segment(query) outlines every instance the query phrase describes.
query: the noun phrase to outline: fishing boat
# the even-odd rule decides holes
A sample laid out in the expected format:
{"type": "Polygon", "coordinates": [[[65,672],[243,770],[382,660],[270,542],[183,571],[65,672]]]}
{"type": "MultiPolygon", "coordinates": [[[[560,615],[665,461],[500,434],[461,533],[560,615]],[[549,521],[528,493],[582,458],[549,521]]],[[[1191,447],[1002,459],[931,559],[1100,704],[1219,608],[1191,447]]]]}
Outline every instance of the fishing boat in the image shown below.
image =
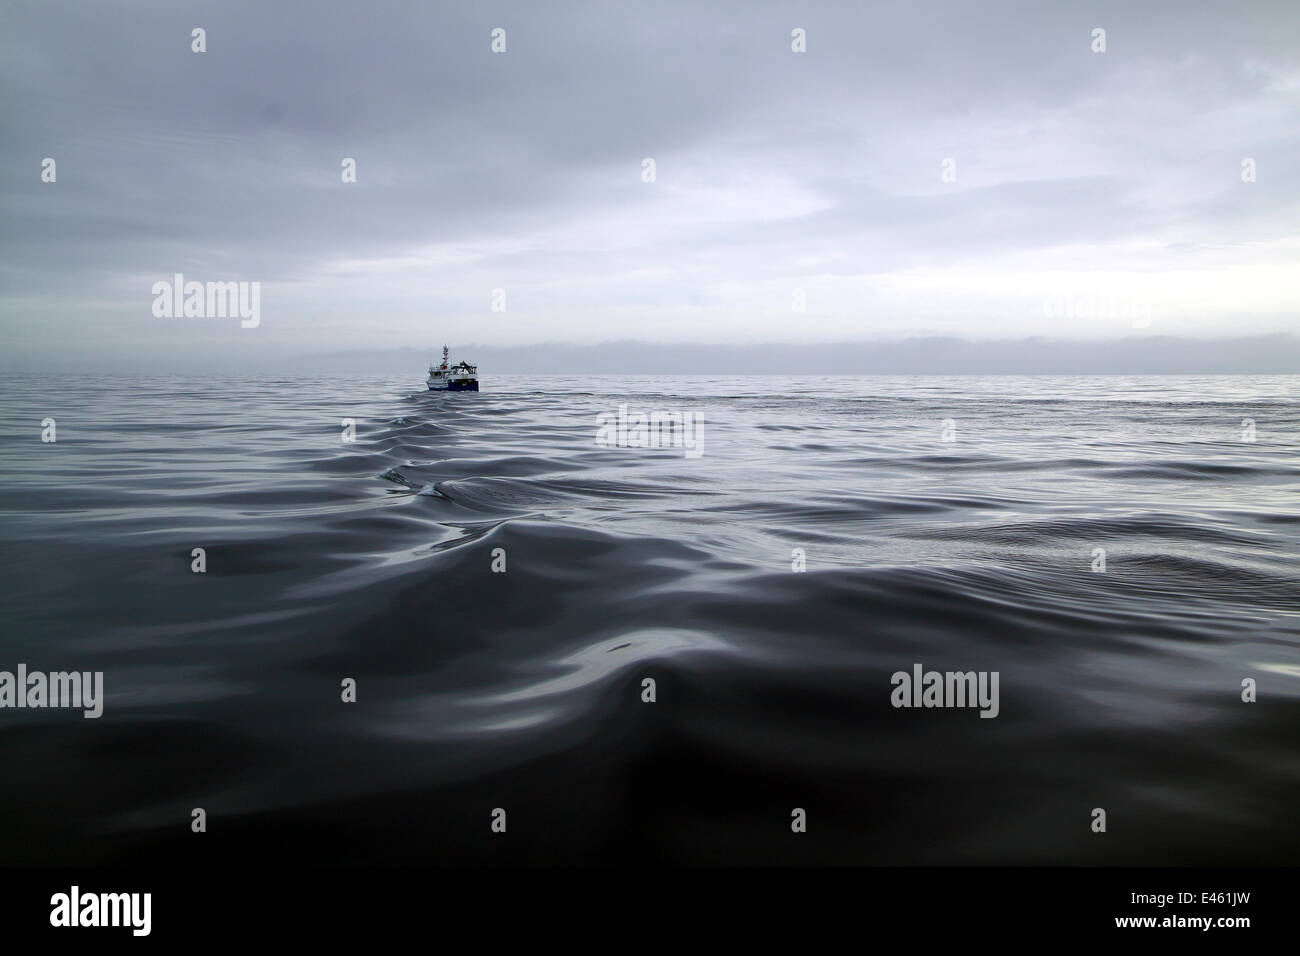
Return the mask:
{"type": "Polygon", "coordinates": [[[477,371],[477,367],[463,361],[455,365],[449,365],[449,348],[444,345],[441,365],[430,365],[427,383],[429,391],[479,391],[477,371]]]}

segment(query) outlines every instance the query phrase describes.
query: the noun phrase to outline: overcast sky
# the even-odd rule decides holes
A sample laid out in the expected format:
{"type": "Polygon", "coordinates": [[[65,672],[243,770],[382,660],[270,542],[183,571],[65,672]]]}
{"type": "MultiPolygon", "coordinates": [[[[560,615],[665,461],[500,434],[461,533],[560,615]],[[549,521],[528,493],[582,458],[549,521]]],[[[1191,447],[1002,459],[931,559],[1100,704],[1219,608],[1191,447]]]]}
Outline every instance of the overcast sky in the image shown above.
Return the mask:
{"type": "Polygon", "coordinates": [[[809,342],[918,336],[1111,338],[1129,335],[1236,336],[1300,331],[1300,2],[1085,2],[714,3],[463,0],[441,3],[130,2],[119,4],[8,1],[0,10],[0,209],[0,335],[8,355],[191,356],[197,354],[295,355],[332,350],[642,339],[664,342],[809,342]],[[188,280],[261,282],[260,326],[243,330],[237,320],[155,318],[153,284],[180,272],[188,280]],[[191,52],[193,28],[206,30],[206,53],[191,52]],[[341,161],[356,159],[356,183],[342,182],[341,161]],[[44,158],[56,160],[56,182],[41,182],[44,158]],[[794,29],[806,31],[806,53],[791,50],[794,29]],[[1094,53],[1093,29],[1105,29],[1106,52],[1094,53]],[[505,53],[491,51],[496,27],[505,29],[505,53]],[[503,289],[505,312],[492,312],[493,289],[503,289]],[[1242,182],[1245,159],[1254,160],[1256,182],[1242,182]],[[643,182],[644,159],[654,159],[655,181],[643,182]]]}

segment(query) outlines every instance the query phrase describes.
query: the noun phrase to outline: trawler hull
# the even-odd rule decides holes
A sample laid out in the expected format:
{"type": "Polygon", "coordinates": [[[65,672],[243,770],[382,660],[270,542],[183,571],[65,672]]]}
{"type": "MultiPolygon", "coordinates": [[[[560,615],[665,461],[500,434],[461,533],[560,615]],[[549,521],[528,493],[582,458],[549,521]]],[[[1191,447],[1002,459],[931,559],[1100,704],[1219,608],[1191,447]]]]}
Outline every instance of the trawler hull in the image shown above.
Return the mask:
{"type": "Polygon", "coordinates": [[[479,391],[479,384],[476,380],[471,382],[431,383],[428,384],[428,390],[433,391],[479,391]]]}

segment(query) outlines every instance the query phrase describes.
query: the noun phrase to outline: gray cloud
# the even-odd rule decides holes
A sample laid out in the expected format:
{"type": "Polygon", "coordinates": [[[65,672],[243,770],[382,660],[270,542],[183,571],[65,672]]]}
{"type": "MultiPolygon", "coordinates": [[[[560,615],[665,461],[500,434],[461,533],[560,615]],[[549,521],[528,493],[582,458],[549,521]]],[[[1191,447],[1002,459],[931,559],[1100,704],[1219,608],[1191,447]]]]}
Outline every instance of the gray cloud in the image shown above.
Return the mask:
{"type": "Polygon", "coordinates": [[[1300,8],[1292,4],[973,4],[949,3],[358,4],[258,3],[11,4],[1,15],[0,110],[7,132],[0,144],[0,343],[36,360],[56,342],[73,352],[293,356],[321,347],[372,348],[471,340],[489,344],[630,338],[676,341],[870,338],[918,334],[1124,336],[1129,329],[1090,316],[1044,323],[1043,299],[1094,296],[1156,305],[1166,334],[1235,335],[1295,329],[1300,178],[1300,8]],[[150,285],[179,271],[197,280],[261,280],[265,321],[257,330],[152,318],[150,285]],[[489,30],[507,28],[508,53],[489,52],[489,30]],[[341,158],[357,158],[358,183],[340,183],[341,158]],[[58,183],[39,182],[43,156],[58,160],[58,183]],[[192,27],[206,28],[208,53],[190,52],[192,27]],[[807,29],[808,53],[791,53],[790,30],[807,29]],[[1094,26],[1108,30],[1105,55],[1088,49],[1094,26]],[[491,289],[506,289],[509,312],[489,311],[491,289]],[[1258,182],[1240,182],[1242,158],[1258,160],[1258,182]],[[641,158],[657,160],[657,182],[640,181],[641,158]],[[957,182],[940,182],[940,161],[956,160],[957,182]],[[808,311],[791,313],[793,289],[807,290],[808,311]]]}

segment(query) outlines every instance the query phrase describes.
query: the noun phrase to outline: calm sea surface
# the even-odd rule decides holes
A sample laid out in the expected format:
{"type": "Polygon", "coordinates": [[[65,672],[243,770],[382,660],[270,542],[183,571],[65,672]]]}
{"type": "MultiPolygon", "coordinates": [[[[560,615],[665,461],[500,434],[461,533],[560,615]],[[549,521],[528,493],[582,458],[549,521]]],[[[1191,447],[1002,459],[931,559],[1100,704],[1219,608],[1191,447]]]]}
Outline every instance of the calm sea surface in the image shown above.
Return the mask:
{"type": "Polygon", "coordinates": [[[104,716],[90,721],[74,710],[0,709],[0,863],[145,861],[560,862],[1211,864],[1300,862],[1300,378],[851,378],[484,376],[481,393],[427,394],[417,373],[402,379],[10,378],[0,388],[0,567],[3,590],[0,669],[103,671],[104,716]],[[891,674],[924,669],[999,673],[999,716],[968,708],[894,708],[891,674]],[[598,422],[625,413],[703,415],[689,448],[600,447],[598,422]],[[191,834],[191,811],[206,809],[208,833],[191,834]],[[1107,833],[1091,832],[1094,807],[1107,811],[1107,833]],[[807,812],[807,833],[791,832],[793,809],[807,812]],[[493,809],[506,810],[506,834],[491,832],[493,809]],[[45,418],[55,419],[57,442],[41,442],[45,418]],[[341,700],[344,680],[356,681],[356,703],[341,700]]]}

